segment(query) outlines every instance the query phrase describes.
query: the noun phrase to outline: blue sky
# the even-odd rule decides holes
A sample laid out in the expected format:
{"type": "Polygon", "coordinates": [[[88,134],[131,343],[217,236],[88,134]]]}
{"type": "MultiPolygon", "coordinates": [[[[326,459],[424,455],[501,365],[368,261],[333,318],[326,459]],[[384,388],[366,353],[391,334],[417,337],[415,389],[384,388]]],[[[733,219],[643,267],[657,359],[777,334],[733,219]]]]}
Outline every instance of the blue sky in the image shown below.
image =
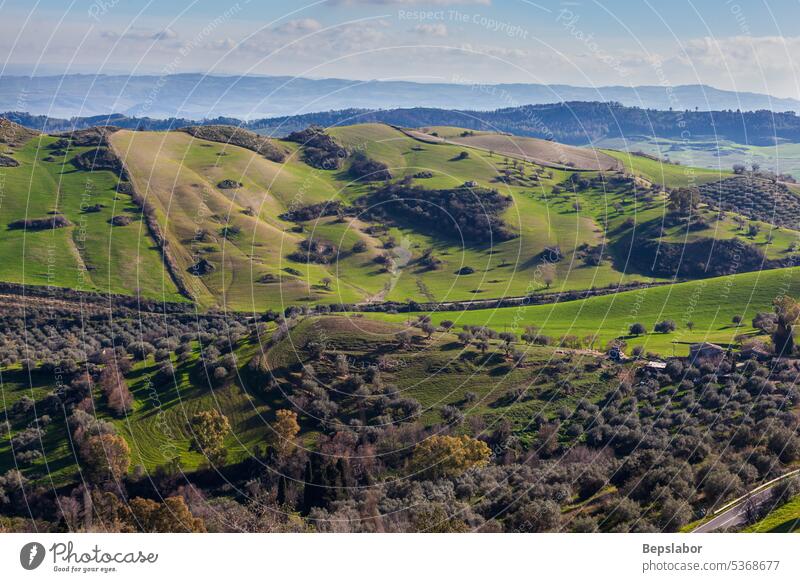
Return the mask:
{"type": "Polygon", "coordinates": [[[767,92],[780,96],[800,97],[800,79],[795,63],[800,63],[800,37],[796,31],[800,16],[800,1],[754,0],[591,0],[587,1],[509,0],[331,0],[316,2],[297,1],[217,0],[78,0],[0,1],[0,65],[4,74],[118,73],[129,74],[195,72],[226,74],[269,74],[366,79],[406,79],[433,82],[477,82],[562,83],[588,86],[704,83],[727,89],[767,92]]]}

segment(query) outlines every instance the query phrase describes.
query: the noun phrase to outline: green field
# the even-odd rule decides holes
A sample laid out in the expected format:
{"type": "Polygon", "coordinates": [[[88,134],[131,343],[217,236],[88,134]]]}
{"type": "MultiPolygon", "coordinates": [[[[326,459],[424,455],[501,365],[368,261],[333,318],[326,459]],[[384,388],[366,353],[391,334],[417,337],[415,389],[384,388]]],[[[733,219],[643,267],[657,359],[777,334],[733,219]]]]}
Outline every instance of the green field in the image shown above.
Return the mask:
{"type": "Polygon", "coordinates": [[[746,164],[757,163],[764,169],[796,176],[800,175],[800,143],[779,143],[773,146],[756,146],[718,139],[711,136],[705,138],[701,136],[688,141],[674,140],[663,138],[647,138],[638,136],[630,139],[613,138],[601,140],[596,146],[610,149],[626,151],[639,151],[688,166],[701,167],[728,172],[734,164],[746,164]]]}
{"type": "MultiPolygon", "coordinates": [[[[268,161],[247,150],[191,138],[185,133],[118,132],[111,138],[115,148],[131,170],[137,189],[147,194],[173,243],[170,248],[184,270],[203,256],[218,268],[204,277],[185,277],[202,304],[224,303],[236,309],[255,310],[305,302],[353,302],[375,299],[405,300],[420,297],[440,301],[518,295],[537,290],[532,284],[536,257],[548,246],[558,245],[568,257],[580,244],[600,245],[604,230],[593,217],[573,210],[569,197],[553,198],[551,189],[569,173],[543,169],[533,164],[519,162],[528,176],[539,175],[524,185],[497,184],[496,176],[512,163],[507,158],[473,149],[468,160],[453,161],[464,148],[445,144],[423,144],[386,125],[364,125],[331,129],[330,134],[348,149],[365,151],[369,156],[388,165],[395,179],[427,171],[433,176],[416,182],[428,188],[453,188],[470,181],[512,195],[514,202],[502,218],[519,237],[490,246],[465,244],[436,234],[397,226],[390,232],[410,261],[394,275],[380,273],[371,260],[378,254],[385,238],[364,234],[366,224],[358,217],[341,222],[332,217],[305,226],[302,233],[292,232],[292,224],[278,217],[291,206],[338,200],[350,202],[369,191],[369,187],[352,181],[344,170],[316,170],[300,161],[295,143],[281,143],[294,152],[284,164],[268,161]],[[342,257],[334,265],[298,264],[287,258],[301,240],[313,232],[346,250],[359,238],[367,243],[367,253],[342,257]],[[413,267],[413,260],[430,247],[443,262],[442,268],[429,272],[413,267]],[[226,177],[244,184],[239,190],[219,190],[215,185],[226,177]],[[234,239],[218,236],[224,225],[235,225],[242,232],[234,239]],[[476,273],[461,282],[453,273],[466,265],[476,273]],[[329,291],[319,284],[327,276],[335,281],[329,291]],[[254,217],[245,213],[249,207],[255,211],[254,217]],[[265,275],[273,279],[263,284],[265,275]],[[195,239],[202,230],[203,240],[195,239]]],[[[581,288],[643,279],[639,275],[622,273],[609,264],[588,268],[574,268],[567,262],[558,265],[558,279],[565,288],[581,288]]]]}
{"type": "MultiPolygon", "coordinates": [[[[125,294],[139,293],[144,297],[171,300],[181,300],[175,286],[163,267],[160,256],[142,221],[140,212],[129,196],[116,191],[118,178],[110,171],[85,172],[77,170],[61,156],[53,156],[47,147],[56,142],[55,138],[45,136],[32,139],[13,153],[20,166],[0,168],[1,197],[0,202],[0,280],[31,285],[44,285],[125,294]],[[45,218],[58,211],[72,224],[63,228],[38,230],[12,229],[6,225],[18,220],[45,218]],[[131,222],[125,226],[112,226],[108,220],[117,215],[127,216],[131,222]],[[86,208],[98,204],[103,206],[96,212],[87,212],[86,208]]],[[[92,148],[72,148],[67,155],[69,159],[92,148]]]]}
{"type": "Polygon", "coordinates": [[[749,533],[795,533],[800,532],[800,497],[795,497],[788,502],[772,511],[768,515],[758,522],[742,531],[749,533]]]}
{"type": "MultiPolygon", "coordinates": [[[[709,341],[723,345],[736,344],[736,335],[756,333],[749,325],[752,318],[758,311],[771,311],[773,299],[782,294],[800,295],[800,267],[749,273],[632,291],[558,304],[456,312],[431,313],[433,321],[451,320],[457,325],[485,325],[500,331],[509,331],[519,335],[530,325],[539,327],[543,334],[557,338],[564,335],[597,336],[596,347],[603,347],[608,340],[623,337],[630,347],[641,345],[645,350],[665,355],[687,355],[690,343],[709,341]],[[676,321],[677,331],[665,334],[652,332],[654,324],[667,319],[676,321]],[[651,333],[638,337],[628,337],[628,329],[635,321],[644,324],[651,333]],[[736,314],[743,318],[741,326],[734,325],[731,320],[736,314]],[[690,331],[686,324],[691,321],[695,325],[690,331]]],[[[404,321],[414,318],[417,314],[369,314],[375,318],[391,321],[404,321]]]]}
{"type": "MultiPolygon", "coordinates": [[[[99,391],[94,396],[94,413],[98,419],[112,422],[131,447],[131,471],[139,467],[150,473],[158,469],[193,471],[205,463],[203,455],[190,450],[191,434],[188,423],[194,413],[215,408],[228,418],[232,429],[225,443],[228,463],[243,460],[268,442],[271,422],[277,409],[293,407],[287,399],[301,363],[312,363],[318,376],[325,377],[333,370],[331,358],[312,357],[307,343],[323,337],[328,350],[347,356],[356,365],[374,364],[380,356],[388,359],[387,368],[380,374],[387,386],[395,386],[403,396],[416,399],[422,406],[421,419],[428,424],[441,422],[441,409],[447,405],[462,405],[469,391],[477,396],[465,414],[488,419],[508,419],[516,431],[529,431],[531,420],[537,416],[554,417],[558,407],[584,398],[595,402],[607,389],[596,374],[584,374],[576,381],[574,391],[554,399],[556,380],[542,373],[545,366],[567,365],[570,357],[555,353],[552,347],[536,347],[528,349],[525,368],[513,369],[500,353],[498,341],[485,355],[473,347],[462,348],[453,334],[439,333],[427,340],[418,332],[411,347],[399,349],[396,337],[406,326],[360,318],[327,316],[302,320],[285,339],[270,347],[247,339],[235,348],[238,370],[222,383],[209,381],[198,362],[199,355],[196,351],[180,363],[175,361],[175,378],[163,378],[153,357],[135,364],[126,378],[135,400],[131,412],[120,418],[112,415],[99,391]],[[266,390],[264,379],[249,366],[252,357],[265,353],[271,369],[283,388],[266,390]],[[532,398],[507,400],[508,391],[525,386],[532,398]]],[[[64,417],[55,417],[42,427],[45,456],[20,467],[28,477],[57,486],[77,480],[79,468],[64,417]]],[[[34,373],[29,385],[26,374],[18,369],[4,371],[0,391],[5,410],[12,411],[14,404],[25,395],[39,402],[53,390],[45,373],[34,373]]],[[[9,439],[0,439],[0,474],[15,467],[9,439]]],[[[300,413],[303,440],[311,446],[319,434],[314,420],[300,413]]],[[[10,413],[11,438],[26,427],[28,418],[10,413]]]]}
{"type": "Polygon", "coordinates": [[[679,187],[694,186],[709,182],[723,179],[733,174],[730,168],[705,168],[679,165],[657,160],[627,152],[610,150],[603,150],[608,154],[622,162],[627,171],[654,183],[672,187],[679,187]]]}
{"type": "MultiPolygon", "coordinates": [[[[280,218],[288,210],[323,202],[341,202],[348,206],[380,186],[352,181],[348,161],[338,170],[318,170],[303,161],[303,147],[282,139],[277,145],[289,154],[284,162],[276,163],[241,147],[198,139],[184,132],[115,132],[110,138],[113,151],[124,161],[136,190],[152,211],[167,240],[166,252],[175,260],[178,275],[202,308],[224,307],[256,312],[296,305],[398,301],[448,302],[595,288],[647,281],[667,282],[671,279],[654,277],[633,260],[640,238],[679,245],[707,238],[721,240],[745,237],[742,222],[730,212],[722,216],[701,206],[704,229],[687,229],[684,224],[664,224],[668,200],[654,184],[674,187],[721,179],[729,173],[662,163],[646,157],[608,150],[638,181],[613,173],[581,172],[581,179],[591,184],[577,189],[569,179],[572,174],[464,145],[421,142],[387,125],[367,124],[330,129],[329,134],[350,152],[362,151],[372,159],[386,164],[395,180],[406,178],[426,189],[453,189],[466,183],[497,190],[513,201],[500,217],[514,238],[493,244],[464,241],[442,230],[399,221],[376,233],[374,220],[357,213],[297,223],[280,218]],[[326,263],[305,260],[298,246],[308,238],[330,242],[337,248],[336,258],[326,263]],[[553,263],[552,281],[542,280],[542,257],[547,248],[558,248],[563,258],[553,263]],[[396,260],[392,270],[382,270],[374,260],[385,251],[396,260]],[[436,268],[425,268],[418,262],[427,250],[440,262],[436,268]],[[600,264],[582,260],[587,247],[603,253],[600,264]],[[234,188],[218,187],[225,179],[242,184],[234,188]],[[199,264],[209,267],[203,274],[191,271],[199,264]],[[365,246],[362,253],[350,252],[356,244],[365,246]]],[[[116,192],[117,177],[109,171],[83,172],[61,159],[44,160],[55,137],[34,138],[13,154],[22,165],[3,169],[4,189],[0,217],[8,224],[17,219],[45,217],[59,209],[72,224],[65,228],[34,231],[5,229],[0,236],[0,280],[125,293],[176,300],[180,298],[130,196],[116,192]],[[122,214],[132,219],[128,226],[110,226],[109,219],[122,214]],[[99,212],[82,211],[89,203],[102,205],[99,212]]],[[[795,252],[800,232],[757,222],[758,233],[746,240],[772,259],[785,259],[795,252]]],[[[458,128],[439,128],[448,135],[458,133],[458,128]]],[[[87,149],[70,150],[68,158],[87,149]]],[[[589,333],[587,324],[575,329],[589,333]]]]}

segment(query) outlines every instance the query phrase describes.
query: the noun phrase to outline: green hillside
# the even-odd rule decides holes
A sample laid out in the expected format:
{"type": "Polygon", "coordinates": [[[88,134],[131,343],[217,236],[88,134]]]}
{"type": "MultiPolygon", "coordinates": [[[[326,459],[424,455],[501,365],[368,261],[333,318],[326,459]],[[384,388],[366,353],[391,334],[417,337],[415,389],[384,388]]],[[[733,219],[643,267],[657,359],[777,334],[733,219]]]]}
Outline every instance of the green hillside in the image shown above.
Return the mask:
{"type": "Polygon", "coordinates": [[[123,294],[139,293],[145,297],[174,301],[180,299],[175,286],[163,267],[160,256],[142,221],[140,210],[132,201],[131,196],[117,191],[118,178],[113,172],[101,170],[89,172],[76,169],[68,160],[94,149],[90,147],[73,147],[66,151],[52,149],[58,138],[43,136],[31,139],[13,151],[13,157],[20,165],[0,168],[2,180],[2,201],[0,205],[0,281],[40,286],[44,285],[123,294]],[[14,228],[15,221],[47,219],[51,222],[42,229],[14,228]],[[52,218],[60,215],[66,219],[67,226],[52,229],[52,218]],[[124,216],[125,225],[114,226],[110,222],[114,216],[124,216]]]}
{"type": "MultiPolygon", "coordinates": [[[[195,296],[206,306],[222,304],[244,310],[279,309],[291,304],[342,303],[389,300],[458,301],[479,298],[515,296],[547,290],[538,270],[547,249],[557,248],[560,254],[550,286],[559,289],[582,289],[661,278],[629,266],[631,223],[657,225],[665,213],[664,195],[646,185],[586,171],[581,176],[592,184],[577,190],[568,180],[572,173],[543,167],[507,156],[461,145],[422,142],[386,125],[369,124],[329,129],[328,134],[343,147],[386,165],[394,181],[408,179],[412,185],[429,190],[458,188],[465,184],[494,189],[513,201],[500,217],[514,237],[490,244],[460,239],[458,232],[447,234],[448,224],[433,230],[397,221],[381,230],[359,209],[344,217],[326,216],[297,222],[281,218],[286,211],[320,203],[343,203],[345,209],[380,186],[354,179],[347,160],[337,169],[318,169],[304,162],[305,147],[285,140],[279,144],[291,153],[283,163],[275,162],[239,147],[196,139],[184,133],[118,132],[111,138],[116,152],[124,159],[138,191],[146,192],[171,243],[170,248],[195,296]],[[290,257],[307,237],[333,244],[337,257],[324,264],[290,257]],[[213,271],[197,276],[184,274],[203,258],[213,266],[213,271]],[[392,270],[378,268],[374,259],[386,251],[395,261],[392,270]],[[593,265],[581,260],[588,248],[607,256],[593,265]],[[428,251],[437,259],[437,268],[425,268],[419,261],[428,251]],[[217,187],[225,179],[242,185],[231,190],[217,187]],[[349,251],[357,242],[365,247],[360,255],[349,251]]],[[[709,228],[702,232],[688,232],[677,225],[662,234],[677,242],[702,237],[734,238],[741,231],[731,219],[708,213],[709,228]]],[[[789,244],[793,234],[772,233],[771,246],[765,244],[770,228],[764,224],[754,242],[763,245],[768,256],[778,257],[789,244]]],[[[649,159],[619,154],[621,160],[634,161],[634,172],[652,176],[664,167],[649,159]]],[[[666,166],[667,172],[658,182],[671,186],[684,184],[684,168],[666,166]]],[[[714,174],[698,169],[704,179],[712,179],[714,174]]]]}
{"type": "MultiPolygon", "coordinates": [[[[771,311],[773,299],[783,294],[798,296],[800,292],[800,267],[728,276],[626,292],[558,304],[430,314],[434,324],[448,319],[458,326],[467,325],[489,326],[497,330],[522,334],[527,326],[537,326],[542,334],[558,338],[568,334],[582,338],[597,335],[596,347],[601,348],[610,340],[623,336],[630,347],[641,346],[646,350],[665,355],[686,355],[690,344],[705,341],[726,345],[739,343],[735,338],[740,335],[751,336],[756,333],[749,325],[755,313],[771,311]],[[674,320],[678,329],[672,333],[653,333],[653,325],[663,320],[674,320]],[[650,333],[637,337],[628,337],[629,326],[636,322],[644,324],[650,333]],[[741,326],[731,323],[734,316],[742,316],[741,326]],[[693,322],[693,329],[688,329],[687,322],[693,322]]],[[[416,314],[370,314],[369,317],[393,321],[402,321],[414,318],[416,314]]]]}
{"type": "MultiPolygon", "coordinates": [[[[106,291],[179,301],[178,285],[204,309],[218,307],[255,312],[301,305],[397,302],[455,302],[653,282],[696,279],[727,272],[726,256],[743,246],[750,260],[740,270],[780,267],[796,255],[798,231],[698,205],[691,220],[675,219],[665,189],[722,180],[728,174],[662,163],[644,156],[605,151],[624,165],[627,172],[562,171],[468,144],[471,138],[492,139],[485,131],[466,137],[458,144],[417,140],[413,133],[377,123],[333,128],[322,134],[342,152],[332,167],[319,166],[309,159],[320,151],[299,139],[252,141],[245,131],[236,140],[245,147],[223,143],[224,128],[211,127],[202,140],[187,132],[116,131],[108,136],[111,149],[132,181],[118,192],[116,174],[104,168],[86,171],[72,161],[92,148],[72,145],[68,152],[54,150],[58,138],[43,136],[8,151],[21,165],[2,169],[6,192],[0,214],[7,227],[0,235],[5,260],[0,267],[1,281],[106,291]],[[58,228],[15,228],[16,221],[53,217],[57,210],[65,223],[58,228]],[[359,159],[385,169],[380,181],[358,176],[359,159]],[[498,196],[503,205],[487,210],[488,195],[498,196]],[[394,201],[414,198],[402,213],[394,201]],[[259,153],[256,143],[271,148],[268,157],[259,153]],[[470,228],[482,220],[496,226],[470,228]],[[691,261],[678,260],[682,247],[691,261]],[[142,217],[142,207],[148,215],[149,229],[142,217]]],[[[566,155],[559,144],[536,140],[537,155],[566,155]]],[[[438,128],[446,136],[462,139],[457,128],[438,128]]]]}

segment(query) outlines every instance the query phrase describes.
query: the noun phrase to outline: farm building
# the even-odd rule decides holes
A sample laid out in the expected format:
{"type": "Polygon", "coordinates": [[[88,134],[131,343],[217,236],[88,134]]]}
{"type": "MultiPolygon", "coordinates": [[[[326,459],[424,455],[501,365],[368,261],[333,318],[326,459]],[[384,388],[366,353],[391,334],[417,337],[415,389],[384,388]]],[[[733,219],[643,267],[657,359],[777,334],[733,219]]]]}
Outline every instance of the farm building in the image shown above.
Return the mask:
{"type": "Polygon", "coordinates": [[[720,346],[709,342],[703,342],[699,343],[693,344],[690,347],[690,360],[695,361],[699,360],[714,361],[719,361],[724,357],[726,350],[720,346]]]}

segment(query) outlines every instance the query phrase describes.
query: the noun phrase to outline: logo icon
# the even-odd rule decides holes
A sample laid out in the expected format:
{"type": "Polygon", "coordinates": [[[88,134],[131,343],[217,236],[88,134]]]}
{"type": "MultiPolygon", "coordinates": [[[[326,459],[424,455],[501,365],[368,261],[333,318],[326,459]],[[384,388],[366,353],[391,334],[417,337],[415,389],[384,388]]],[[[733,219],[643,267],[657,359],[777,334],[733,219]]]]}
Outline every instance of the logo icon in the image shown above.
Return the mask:
{"type": "Polygon", "coordinates": [[[37,542],[30,542],[23,546],[20,552],[20,562],[23,568],[27,570],[33,570],[40,566],[45,557],[45,549],[43,545],[37,542]]]}

